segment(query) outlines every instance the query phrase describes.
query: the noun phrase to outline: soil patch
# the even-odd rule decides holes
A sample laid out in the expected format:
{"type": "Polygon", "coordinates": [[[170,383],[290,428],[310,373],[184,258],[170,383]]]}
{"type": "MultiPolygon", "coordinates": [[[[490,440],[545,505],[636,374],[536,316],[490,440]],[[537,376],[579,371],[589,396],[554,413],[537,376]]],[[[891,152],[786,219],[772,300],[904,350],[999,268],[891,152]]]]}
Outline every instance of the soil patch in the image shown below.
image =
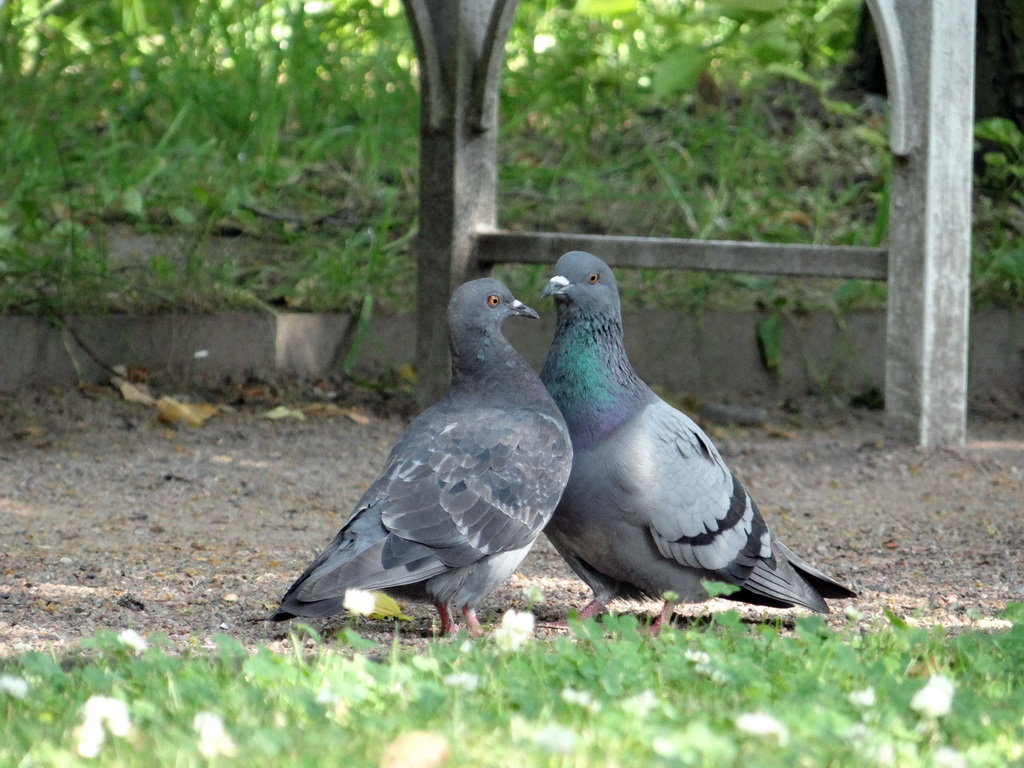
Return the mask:
{"type": "MultiPolygon", "coordinates": [[[[128,402],[108,387],[23,392],[0,397],[0,655],[45,648],[68,649],[97,630],[134,628],[144,635],[164,634],[177,650],[210,647],[216,634],[225,634],[247,645],[288,646],[287,626],[262,622],[291,582],[342,525],[412,413],[409,399],[322,382],[282,384],[250,383],[205,396],[225,408],[199,428],[160,423],[151,407],[128,402]],[[305,411],[305,418],[266,418],[266,412],[279,404],[305,411]]],[[[810,400],[796,408],[766,410],[768,421],[753,428],[705,425],[780,537],[804,558],[858,590],[859,598],[835,602],[830,622],[856,621],[866,627],[882,619],[884,608],[907,620],[951,626],[1000,626],[994,619],[1009,601],[1024,601],[1024,423],[1016,419],[972,421],[968,446],[961,450],[926,450],[886,444],[878,411],[836,411],[810,400]]],[[[537,584],[547,597],[536,613],[541,621],[558,619],[587,602],[589,593],[542,538],[515,577],[487,600],[480,615],[486,624],[509,607],[525,607],[524,588],[537,584]]],[[[414,644],[426,642],[436,630],[436,615],[430,606],[406,605],[413,622],[359,621],[357,627],[364,635],[414,644]]],[[[722,608],[739,608],[747,620],[789,620],[798,613],[714,602],[678,609],[682,622],[722,608]]],[[[328,638],[346,622],[337,618],[314,624],[328,638]]],[[[654,613],[655,605],[620,602],[615,610],[654,613]]]]}

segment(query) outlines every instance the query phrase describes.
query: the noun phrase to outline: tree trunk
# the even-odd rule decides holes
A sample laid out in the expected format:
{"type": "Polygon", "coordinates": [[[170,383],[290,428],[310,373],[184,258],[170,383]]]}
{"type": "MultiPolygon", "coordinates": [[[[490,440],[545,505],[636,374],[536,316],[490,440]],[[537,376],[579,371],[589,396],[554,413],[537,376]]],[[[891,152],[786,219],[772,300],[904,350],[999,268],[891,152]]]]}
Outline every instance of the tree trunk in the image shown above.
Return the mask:
{"type": "MultiPolygon", "coordinates": [[[[976,74],[975,91],[975,121],[997,116],[1010,118],[1024,131],[1024,3],[1019,0],[977,0],[976,74]]],[[[882,95],[886,94],[885,74],[877,38],[866,4],[862,9],[854,43],[854,51],[840,79],[842,90],[859,90],[882,95]]]]}

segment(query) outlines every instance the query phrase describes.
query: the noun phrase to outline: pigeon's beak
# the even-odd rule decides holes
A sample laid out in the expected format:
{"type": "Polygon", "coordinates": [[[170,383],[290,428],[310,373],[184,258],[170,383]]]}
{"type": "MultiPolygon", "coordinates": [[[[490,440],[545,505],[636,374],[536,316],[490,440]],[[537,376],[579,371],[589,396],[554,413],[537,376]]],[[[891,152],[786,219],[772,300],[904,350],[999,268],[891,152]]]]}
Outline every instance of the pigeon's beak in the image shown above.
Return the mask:
{"type": "Polygon", "coordinates": [[[564,295],[565,289],[570,283],[568,279],[560,275],[555,275],[550,280],[541,292],[541,298],[557,295],[564,295]]]}
{"type": "Polygon", "coordinates": [[[511,305],[513,314],[534,319],[539,319],[540,315],[534,310],[518,300],[514,300],[511,305]]]}

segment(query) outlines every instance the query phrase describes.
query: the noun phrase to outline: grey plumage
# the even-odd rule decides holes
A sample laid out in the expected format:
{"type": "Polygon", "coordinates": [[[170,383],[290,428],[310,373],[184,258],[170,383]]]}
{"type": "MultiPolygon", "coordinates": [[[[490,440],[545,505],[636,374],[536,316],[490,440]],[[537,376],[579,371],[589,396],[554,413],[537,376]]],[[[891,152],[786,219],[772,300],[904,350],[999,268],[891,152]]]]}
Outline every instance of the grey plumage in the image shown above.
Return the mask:
{"type": "MultiPolygon", "coordinates": [[[[624,351],[617,285],[613,273],[603,261],[585,252],[563,254],[543,295],[554,295],[557,311],[557,330],[540,376],[564,415],[573,442],[574,462],[568,486],[546,532],[553,545],[594,592],[594,600],[580,612],[583,617],[596,614],[614,597],[661,597],[668,591],[676,593],[681,601],[696,602],[707,598],[702,579],[721,581],[740,587],[732,599],[779,607],[798,605],[822,612],[829,610],[824,598],[850,597],[855,594],[798,557],[771,533],[751,497],[728,468],[710,439],[689,417],[664,402],[637,376],[624,351]]],[[[675,603],[668,600],[656,627],[670,615],[675,603]]]]}
{"type": "Polygon", "coordinates": [[[534,371],[500,333],[503,320],[514,315],[537,318],[536,312],[522,304],[497,280],[480,278],[456,289],[448,309],[449,343],[452,355],[452,384],[441,400],[416,417],[393,447],[381,473],[356,506],[354,514],[329,545],[288,590],[271,620],[329,616],[341,611],[346,589],[382,590],[400,598],[433,602],[440,613],[442,634],[452,629],[448,604],[460,607],[472,632],[481,630],[474,611],[479,602],[512,574],[547,523],[564,488],[571,466],[572,447],[562,416],[534,371]]]}

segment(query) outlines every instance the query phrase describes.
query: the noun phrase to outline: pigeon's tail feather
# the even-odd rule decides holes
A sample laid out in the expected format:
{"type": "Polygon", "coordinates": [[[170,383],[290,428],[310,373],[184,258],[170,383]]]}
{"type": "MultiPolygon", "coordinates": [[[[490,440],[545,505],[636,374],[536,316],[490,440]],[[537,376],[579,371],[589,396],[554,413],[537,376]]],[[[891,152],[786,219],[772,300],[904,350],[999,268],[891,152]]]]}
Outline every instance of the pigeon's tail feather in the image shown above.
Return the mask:
{"type": "Polygon", "coordinates": [[[828,613],[829,609],[821,595],[808,583],[786,562],[777,559],[776,568],[772,569],[764,561],[758,564],[744,583],[741,592],[729,596],[748,602],[778,607],[790,607],[800,605],[821,613],[828,613]]]}
{"type": "Polygon", "coordinates": [[[385,590],[423,582],[446,571],[448,566],[427,552],[419,553],[404,561],[396,562],[385,568],[381,563],[386,541],[381,541],[353,556],[350,552],[336,551],[320,558],[285,594],[277,611],[270,618],[273,622],[299,616],[307,618],[325,618],[342,611],[345,593],[348,589],[385,590]]]}
{"type": "Polygon", "coordinates": [[[400,539],[387,531],[381,521],[379,511],[371,507],[360,511],[338,534],[331,543],[293,584],[284,596],[278,609],[268,620],[279,621],[295,617],[324,618],[342,611],[345,592],[349,589],[382,590],[421,582],[445,571],[446,567],[427,547],[400,539]]]}
{"type": "Polygon", "coordinates": [[[807,563],[776,539],[773,543],[775,563],[773,568],[767,561],[760,561],[742,586],[741,590],[729,597],[747,602],[777,607],[790,607],[798,605],[823,614],[831,612],[824,598],[839,598],[856,596],[853,592],[807,563]]]}
{"type": "Polygon", "coordinates": [[[781,552],[789,562],[810,585],[824,598],[836,599],[857,597],[857,593],[833,579],[801,558],[780,541],[775,541],[776,551],[781,552]]]}

